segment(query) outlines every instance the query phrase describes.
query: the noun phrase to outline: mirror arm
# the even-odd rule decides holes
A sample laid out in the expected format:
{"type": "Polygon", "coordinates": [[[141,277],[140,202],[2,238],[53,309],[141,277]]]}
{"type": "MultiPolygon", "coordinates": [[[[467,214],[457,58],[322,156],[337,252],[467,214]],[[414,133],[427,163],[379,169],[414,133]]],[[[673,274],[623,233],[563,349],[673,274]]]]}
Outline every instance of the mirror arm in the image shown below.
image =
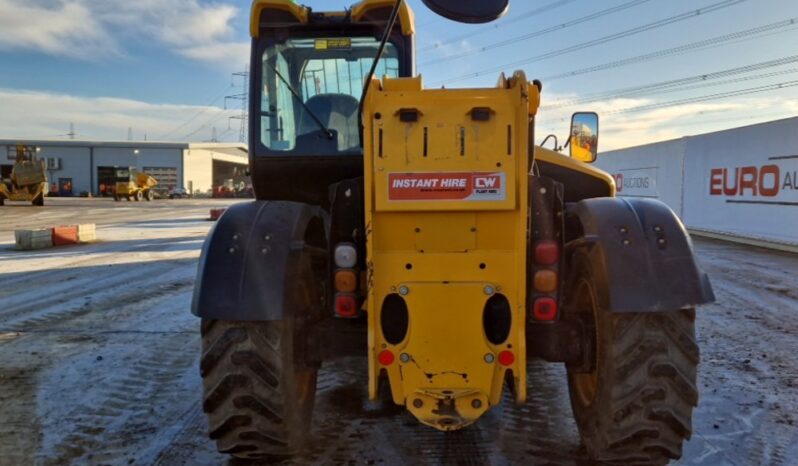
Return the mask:
{"type": "Polygon", "coordinates": [[[544,147],[546,142],[551,138],[555,139],[554,140],[554,149],[556,152],[558,145],[558,139],[556,135],[554,134],[549,134],[544,139],[539,146],[544,147]]]}

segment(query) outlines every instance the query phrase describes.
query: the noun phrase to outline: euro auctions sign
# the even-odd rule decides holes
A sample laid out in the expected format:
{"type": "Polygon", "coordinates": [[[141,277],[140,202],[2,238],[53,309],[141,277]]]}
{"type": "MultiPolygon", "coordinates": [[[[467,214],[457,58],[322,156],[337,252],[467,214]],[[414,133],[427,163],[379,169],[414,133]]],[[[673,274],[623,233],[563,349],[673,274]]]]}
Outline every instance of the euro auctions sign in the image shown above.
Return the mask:
{"type": "Polygon", "coordinates": [[[798,206],[798,155],[792,156],[779,156],[769,157],[767,164],[729,167],[718,167],[710,169],[709,195],[722,197],[726,203],[759,204],[791,205],[798,206]]]}
{"type": "Polygon", "coordinates": [[[781,243],[798,244],[798,155],[792,155],[792,148],[769,148],[768,153],[752,147],[729,148],[725,151],[714,150],[710,143],[697,148],[694,155],[688,154],[685,165],[683,220],[689,228],[781,243]]]}
{"type": "Polygon", "coordinates": [[[506,181],[504,172],[411,172],[407,173],[390,173],[388,177],[389,188],[388,197],[390,201],[501,201],[506,199],[506,181]]]}

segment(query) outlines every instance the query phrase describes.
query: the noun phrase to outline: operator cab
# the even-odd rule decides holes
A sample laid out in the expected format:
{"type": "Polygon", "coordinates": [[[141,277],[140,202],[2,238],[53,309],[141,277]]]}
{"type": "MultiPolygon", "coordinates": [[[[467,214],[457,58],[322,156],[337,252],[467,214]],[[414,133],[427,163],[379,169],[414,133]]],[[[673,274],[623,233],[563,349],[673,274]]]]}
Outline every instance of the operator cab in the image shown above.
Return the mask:
{"type": "Polygon", "coordinates": [[[120,183],[127,183],[136,180],[137,172],[135,168],[131,167],[123,167],[115,169],[115,182],[120,183]]]}
{"type": "MultiPolygon", "coordinates": [[[[392,2],[364,0],[345,12],[314,12],[310,8],[276,0],[264,0],[253,3],[250,121],[249,147],[252,181],[258,199],[295,201],[327,207],[329,186],[339,181],[361,177],[363,173],[363,152],[360,140],[360,104],[365,80],[373,64],[392,9],[392,2]]],[[[376,68],[375,76],[408,77],[413,75],[413,35],[412,12],[404,5],[376,68]]]]}

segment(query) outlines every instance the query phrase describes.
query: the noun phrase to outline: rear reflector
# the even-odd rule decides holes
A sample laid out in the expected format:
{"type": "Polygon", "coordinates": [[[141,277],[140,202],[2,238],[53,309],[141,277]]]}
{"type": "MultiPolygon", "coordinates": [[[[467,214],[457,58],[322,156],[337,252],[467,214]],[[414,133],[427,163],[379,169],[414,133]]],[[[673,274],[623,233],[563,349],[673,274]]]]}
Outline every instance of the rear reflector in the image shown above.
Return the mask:
{"type": "Polygon", "coordinates": [[[542,321],[552,321],[556,319],[557,313],[557,303],[552,297],[542,297],[535,299],[533,307],[533,316],[535,320],[542,321]]]}
{"type": "Polygon", "coordinates": [[[356,290],[357,280],[355,272],[352,270],[337,270],[335,273],[335,287],[336,291],[340,292],[351,293],[356,290]]]}
{"type": "Polygon", "coordinates": [[[336,247],[334,253],[334,262],[337,267],[346,268],[352,268],[356,265],[357,259],[357,254],[354,245],[346,244],[341,244],[336,247]]]}
{"type": "Polygon", "coordinates": [[[543,293],[549,293],[554,292],[557,288],[557,273],[551,270],[539,270],[534,275],[534,287],[536,291],[543,293]]]}
{"type": "Polygon", "coordinates": [[[339,294],[335,296],[335,312],[337,316],[347,318],[356,317],[358,313],[356,297],[350,294],[339,294]]]}
{"type": "Polygon", "coordinates": [[[386,366],[390,365],[394,362],[395,358],[394,354],[389,350],[384,350],[378,354],[378,359],[380,363],[380,364],[386,366]]]}
{"type": "Polygon", "coordinates": [[[499,353],[498,358],[499,363],[504,366],[509,366],[513,364],[515,360],[514,354],[510,351],[506,350],[499,353]]]}
{"type": "Polygon", "coordinates": [[[535,262],[540,265],[552,265],[559,262],[559,244],[555,241],[548,240],[539,242],[535,246],[534,252],[535,254],[535,262]]]}

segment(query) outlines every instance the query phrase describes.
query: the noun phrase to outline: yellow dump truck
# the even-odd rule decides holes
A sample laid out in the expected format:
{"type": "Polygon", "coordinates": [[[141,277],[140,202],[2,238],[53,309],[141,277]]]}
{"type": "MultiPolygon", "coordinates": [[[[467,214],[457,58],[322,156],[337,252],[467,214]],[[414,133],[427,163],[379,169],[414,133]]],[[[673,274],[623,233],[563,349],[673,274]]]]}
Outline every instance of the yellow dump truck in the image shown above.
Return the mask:
{"type": "MultiPolygon", "coordinates": [[[[692,411],[697,402],[695,308],[714,299],[710,283],[694,259],[689,237],[676,215],[659,200],[616,198],[613,177],[592,166],[598,140],[598,115],[579,112],[571,120],[579,140],[568,155],[535,147],[535,128],[543,85],[519,71],[499,77],[495,88],[427,89],[415,71],[413,14],[404,0],[361,0],[346,11],[319,12],[287,0],[254,0],[251,19],[252,53],[249,130],[250,172],[257,200],[230,206],[208,236],[200,260],[191,310],[201,318],[203,406],[209,421],[209,434],[221,452],[260,462],[279,461],[301,450],[311,432],[318,367],[331,359],[358,355],[368,361],[368,395],[405,407],[421,423],[444,432],[468,427],[502,401],[506,390],[519,405],[528,399],[528,360],[535,358],[565,365],[574,414],[586,451],[596,463],[661,465],[681,455],[683,441],[690,436],[692,411]]],[[[491,21],[504,13],[508,1],[423,0],[428,7],[447,18],[470,23],[491,21]]]]}
{"type": "Polygon", "coordinates": [[[115,201],[119,201],[123,198],[128,200],[143,201],[141,200],[151,201],[156,197],[153,189],[158,183],[156,179],[149,175],[143,172],[139,172],[135,167],[117,167],[115,170],[115,190],[114,197],[115,201]]]}
{"type": "Polygon", "coordinates": [[[44,206],[44,197],[48,191],[48,185],[45,162],[37,158],[33,148],[19,143],[16,147],[16,155],[15,162],[9,180],[0,180],[0,206],[4,205],[6,200],[13,201],[30,202],[35,206],[44,206]]]}

